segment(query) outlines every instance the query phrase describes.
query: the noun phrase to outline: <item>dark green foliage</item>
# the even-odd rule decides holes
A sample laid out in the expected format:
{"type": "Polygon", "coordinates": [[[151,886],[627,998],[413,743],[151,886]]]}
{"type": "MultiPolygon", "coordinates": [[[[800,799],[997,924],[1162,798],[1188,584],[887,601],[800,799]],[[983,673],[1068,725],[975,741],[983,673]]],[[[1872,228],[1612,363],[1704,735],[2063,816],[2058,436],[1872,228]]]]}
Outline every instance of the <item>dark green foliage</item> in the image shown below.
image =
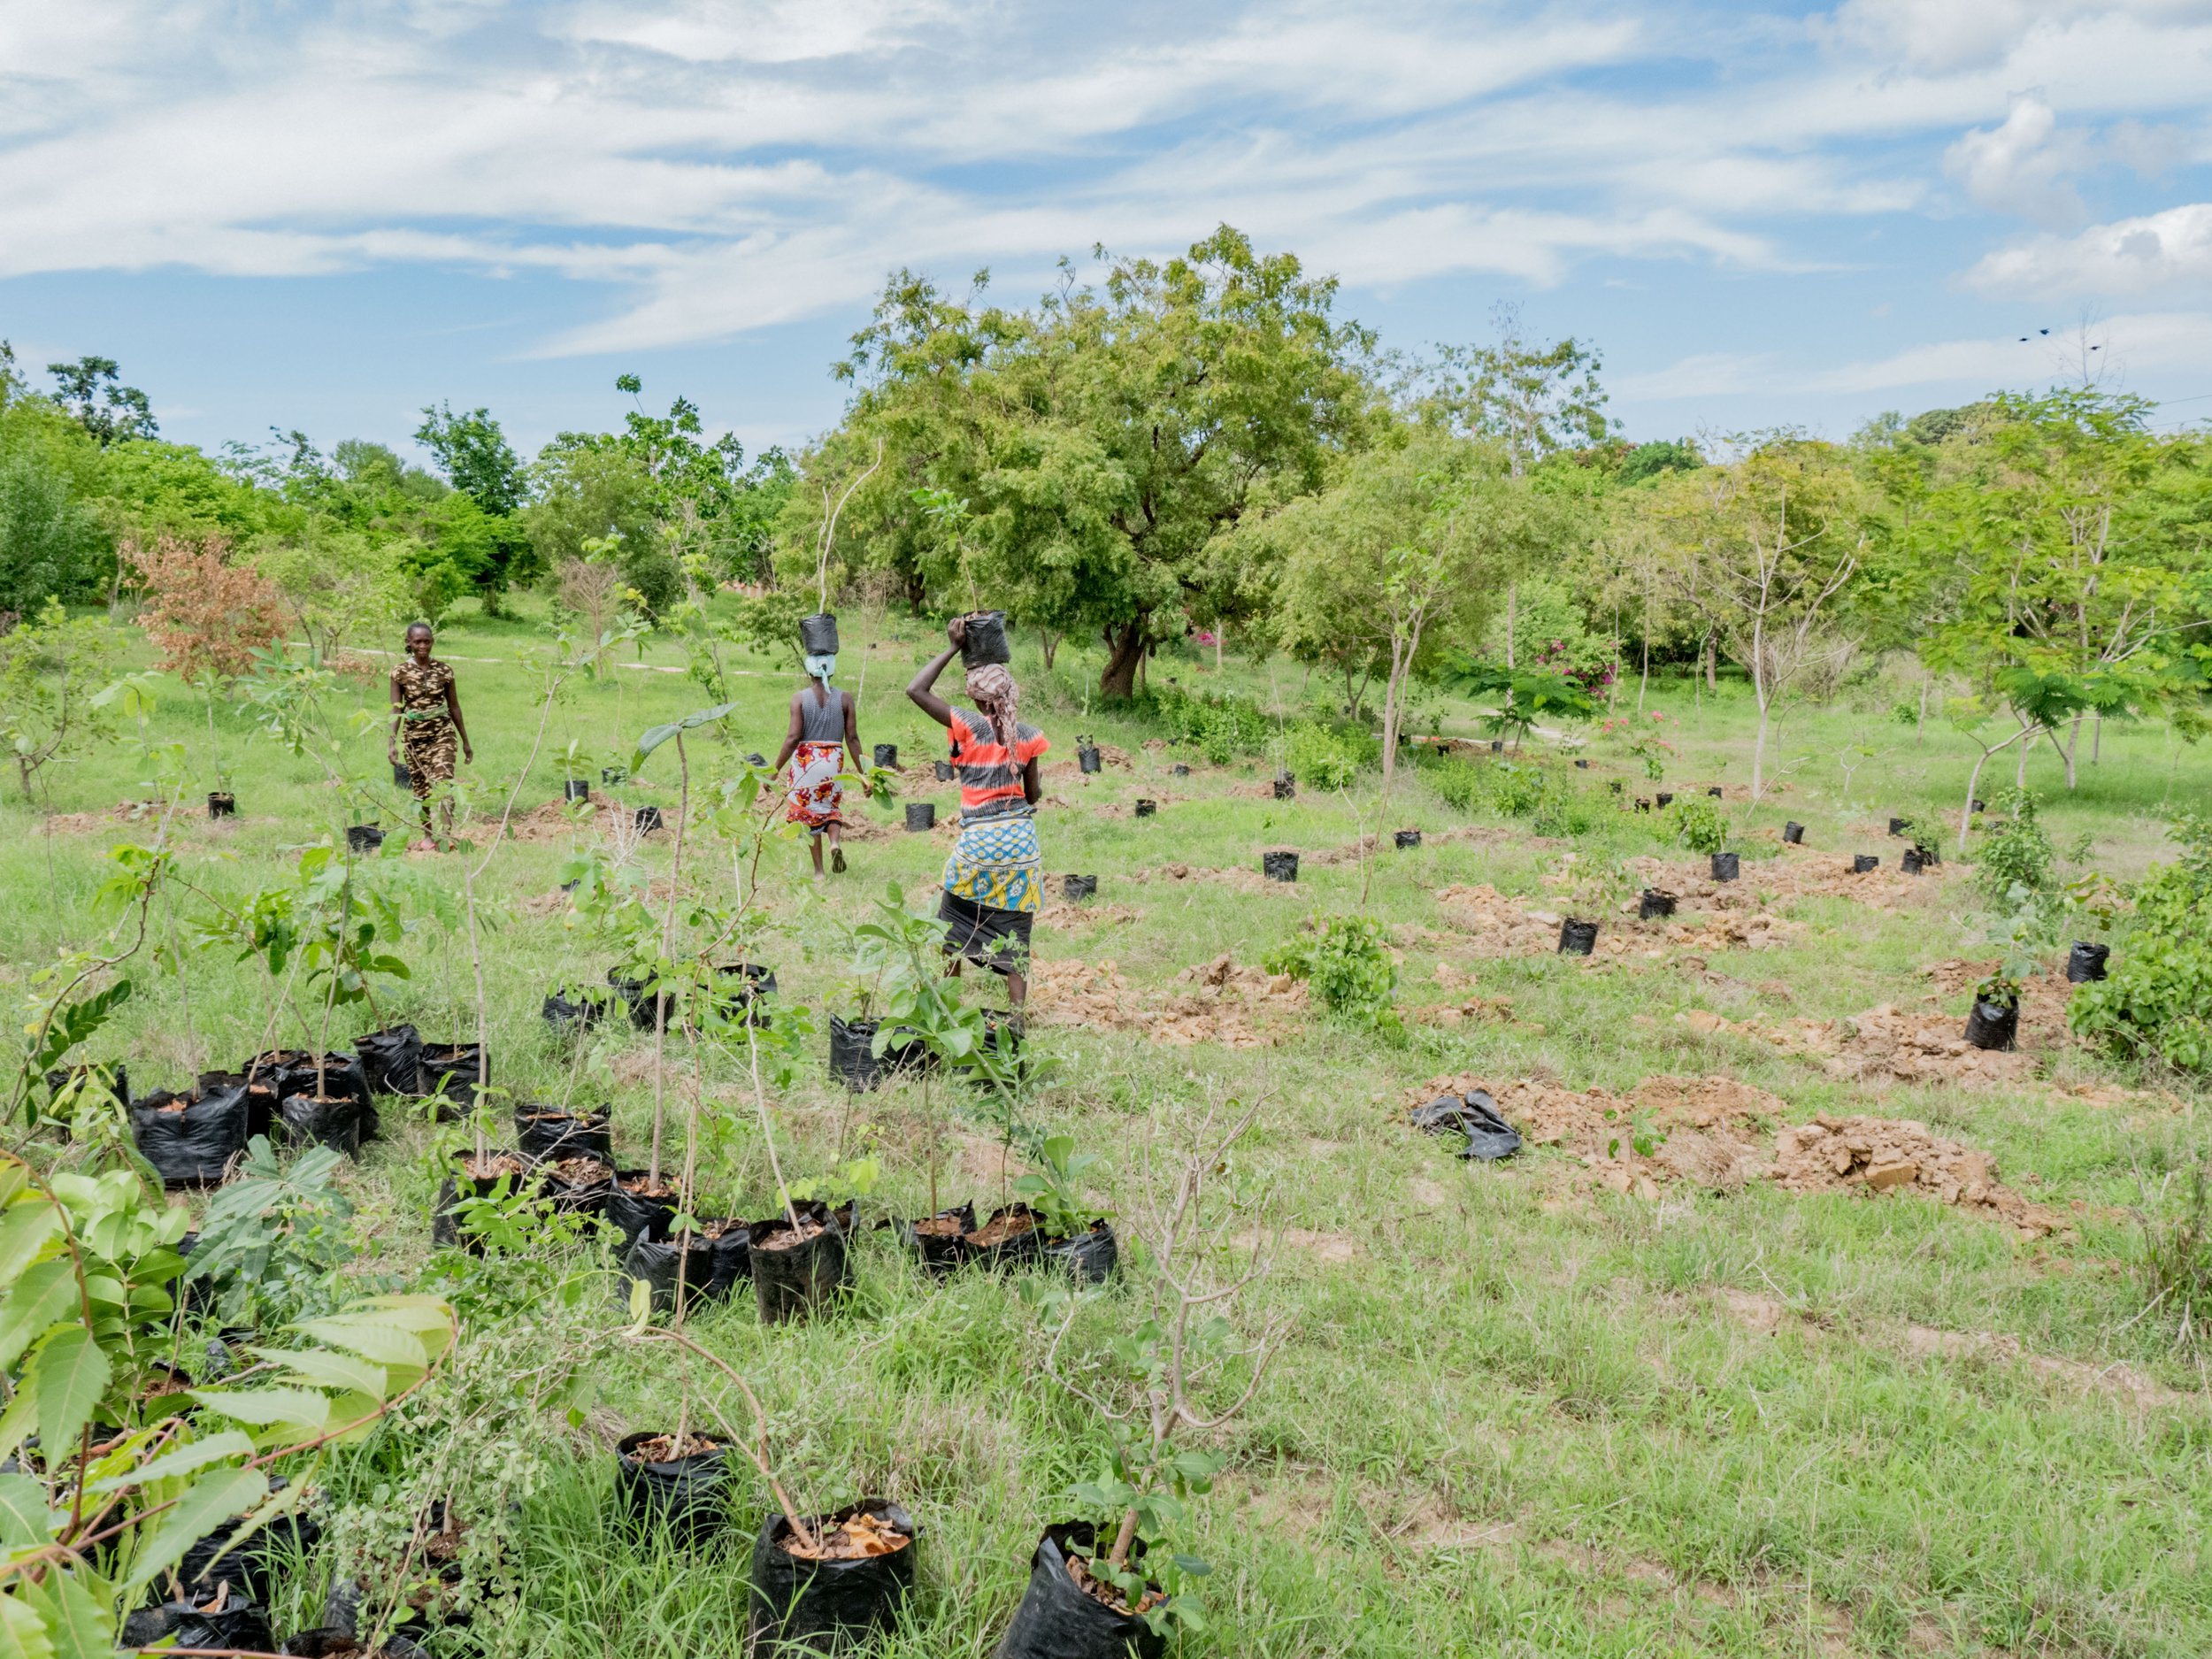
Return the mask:
{"type": "Polygon", "coordinates": [[[1394,1028],[1398,1021],[1393,1008],[1398,977],[1386,932],[1377,919],[1364,915],[1346,915],[1325,918],[1314,917],[1304,929],[1263,959],[1267,971],[1305,980],[1325,1008],[1367,1025],[1394,1028]]]}
{"type": "Polygon", "coordinates": [[[526,497],[526,475],[497,423],[482,406],[457,417],[448,405],[423,408],[424,419],[415,434],[417,442],[433,452],[451,487],[469,496],[488,513],[508,516],[519,511],[526,497]]]}
{"type": "Polygon", "coordinates": [[[1148,690],[1146,700],[1171,741],[1194,748],[1214,764],[1225,764],[1238,756],[1263,753],[1274,733],[1274,725],[1255,703],[1230,693],[1193,693],[1173,686],[1155,686],[1148,690]]]}
{"type": "Polygon", "coordinates": [[[47,365],[57,383],[57,403],[103,447],[127,440],[154,437],[158,429],[146,393],[119,382],[119,365],[114,359],[86,355],[73,364],[56,363],[47,365]]]}
{"type": "Polygon", "coordinates": [[[2034,793],[2023,790],[2009,792],[1997,803],[1997,819],[1978,850],[1975,879],[1981,892],[1994,903],[2008,906],[2016,887],[2034,896],[2050,892],[2055,879],[2056,854],[2040,821],[2034,793]]]}
{"type": "Polygon", "coordinates": [[[1622,485],[1636,485],[1670,472],[1695,471],[1705,464],[1693,440],[1682,439],[1671,441],[1653,441],[1638,445],[1623,458],[1617,477],[1622,485]]]}
{"type": "Polygon", "coordinates": [[[2174,865],[2157,867],[2136,891],[2136,914],[2107,979],[2078,987],[2069,1005],[2069,1022],[2078,1033],[2098,1039],[2117,1052],[2154,1056],[2185,1071],[2212,1071],[2212,819],[2188,815],[2171,832],[2184,851],[2174,865]]]}

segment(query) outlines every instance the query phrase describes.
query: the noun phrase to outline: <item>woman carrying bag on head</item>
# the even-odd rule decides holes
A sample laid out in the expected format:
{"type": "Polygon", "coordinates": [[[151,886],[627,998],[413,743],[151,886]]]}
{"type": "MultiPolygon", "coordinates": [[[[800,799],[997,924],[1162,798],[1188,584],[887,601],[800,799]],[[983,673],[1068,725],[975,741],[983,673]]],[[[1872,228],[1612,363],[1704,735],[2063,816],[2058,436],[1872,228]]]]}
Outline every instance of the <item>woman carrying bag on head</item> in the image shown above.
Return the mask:
{"type": "Polygon", "coordinates": [[[868,787],[860,756],[856,705],[850,695],[830,685],[837,664],[834,653],[805,657],[809,685],[793,695],[787,733],[773,765],[779,772],[788,764],[793,767],[786,818],[808,828],[815,875],[824,875],[823,840],[828,838],[833,871],[841,874],[848,867],[841,849],[843,765],[848,754],[865,795],[868,787]]]}
{"type": "Polygon", "coordinates": [[[957,618],[947,629],[951,646],[920,671],[906,690],[910,700],[949,732],[951,758],[961,789],[960,835],[945,865],[938,918],[948,926],[944,951],[956,958],[953,973],[967,960],[1006,976],[1010,1006],[1018,1010],[1025,1002],[1033,923],[1041,901],[1041,859],[1033,812],[1042,793],[1038,760],[1050,747],[1043,733],[1017,719],[1018,687],[1007,666],[995,663],[969,668],[964,686],[973,708],[955,707],[933,691],[933,684],[964,643],[965,622],[957,618]]]}

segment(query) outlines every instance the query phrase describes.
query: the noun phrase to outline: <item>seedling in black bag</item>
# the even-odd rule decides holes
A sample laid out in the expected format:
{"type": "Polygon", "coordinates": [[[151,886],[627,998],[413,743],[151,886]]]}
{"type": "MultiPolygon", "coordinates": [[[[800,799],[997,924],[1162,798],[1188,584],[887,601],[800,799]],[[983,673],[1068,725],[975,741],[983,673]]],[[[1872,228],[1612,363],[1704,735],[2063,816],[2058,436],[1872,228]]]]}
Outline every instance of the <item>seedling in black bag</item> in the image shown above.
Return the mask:
{"type": "MultiPolygon", "coordinates": [[[[1225,1461],[1213,1451],[1178,1448],[1178,1434],[1213,1435],[1239,1414],[1255,1394],[1286,1326],[1271,1319],[1247,1340],[1230,1315],[1270,1274],[1280,1230],[1267,1227],[1268,1193],[1248,1187],[1232,1166],[1232,1153],[1265,1102],[1240,1109],[1225,1129],[1218,1111],[1209,1109],[1174,1161],[1172,1184],[1164,1194],[1144,1194],[1129,1225],[1147,1253],[1133,1326],[1087,1353],[1075,1353],[1079,1317],[1096,1295],[1041,1277],[1025,1285],[1023,1295],[1057,1325],[1044,1358],[1048,1374],[1098,1414],[1102,1426],[1095,1473],[1064,1494],[1092,1528],[1056,1528],[1055,1544],[1065,1552],[1067,1575],[1112,1612],[1157,1640],[1176,1624],[1202,1630],[1204,1623],[1182,1592],[1186,1583],[1210,1571],[1202,1560],[1157,1548],[1187,1521],[1189,1499],[1204,1495],[1225,1461]],[[1239,1222],[1256,1230],[1248,1245],[1232,1240],[1239,1222]]],[[[1051,1594],[1033,1577],[1031,1594],[1013,1623],[1026,1645],[1009,1643],[1023,1655],[1065,1650],[1036,1643],[1048,1635],[1049,1618],[1029,1602],[1051,1594]]]]}

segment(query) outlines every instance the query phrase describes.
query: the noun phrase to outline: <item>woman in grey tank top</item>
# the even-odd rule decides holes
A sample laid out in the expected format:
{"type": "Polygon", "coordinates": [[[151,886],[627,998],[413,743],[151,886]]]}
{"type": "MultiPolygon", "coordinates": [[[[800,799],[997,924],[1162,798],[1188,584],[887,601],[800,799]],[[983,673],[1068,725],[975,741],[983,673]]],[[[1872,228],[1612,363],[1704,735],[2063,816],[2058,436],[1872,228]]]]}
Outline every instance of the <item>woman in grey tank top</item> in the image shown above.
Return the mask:
{"type": "Polygon", "coordinates": [[[837,660],[831,655],[806,657],[809,683],[791,698],[788,731],[775,762],[777,771],[791,766],[787,818],[808,827],[815,874],[824,874],[823,841],[826,835],[831,847],[832,869],[841,874],[847,868],[841,841],[844,763],[848,756],[864,795],[868,790],[860,755],[856,708],[850,695],[830,685],[837,660]]]}

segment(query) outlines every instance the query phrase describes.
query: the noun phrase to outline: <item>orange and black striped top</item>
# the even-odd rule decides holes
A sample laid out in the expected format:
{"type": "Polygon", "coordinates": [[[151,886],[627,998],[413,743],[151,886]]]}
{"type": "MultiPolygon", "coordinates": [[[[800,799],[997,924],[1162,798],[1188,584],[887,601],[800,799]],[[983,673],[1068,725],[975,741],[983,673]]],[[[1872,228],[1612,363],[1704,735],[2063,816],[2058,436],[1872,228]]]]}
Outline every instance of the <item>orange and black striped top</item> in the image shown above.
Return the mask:
{"type": "Polygon", "coordinates": [[[1027,763],[1047,752],[1051,745],[1037,727],[1017,722],[1015,751],[1010,756],[986,717],[976,711],[954,706],[949,712],[950,757],[961,785],[961,818],[964,825],[1034,812],[1022,789],[1021,773],[1027,763]]]}

